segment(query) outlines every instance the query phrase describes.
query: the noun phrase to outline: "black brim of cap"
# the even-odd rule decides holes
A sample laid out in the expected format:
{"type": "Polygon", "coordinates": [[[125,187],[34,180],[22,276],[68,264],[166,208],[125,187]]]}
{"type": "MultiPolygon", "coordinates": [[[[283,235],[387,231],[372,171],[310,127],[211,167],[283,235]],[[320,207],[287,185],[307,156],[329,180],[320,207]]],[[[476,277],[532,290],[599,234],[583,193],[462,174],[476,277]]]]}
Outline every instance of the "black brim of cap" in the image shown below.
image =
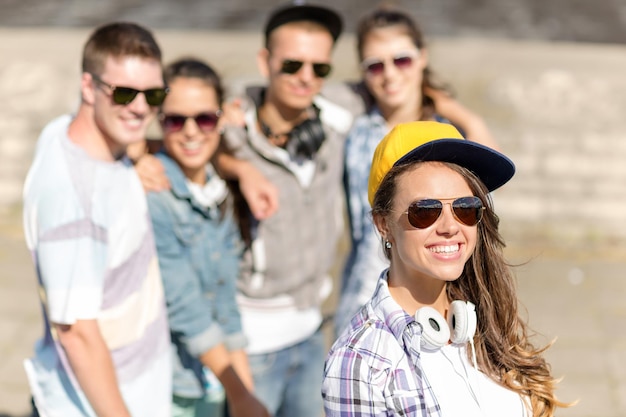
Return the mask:
{"type": "Polygon", "coordinates": [[[394,166],[416,161],[437,161],[454,163],[471,171],[481,180],[490,192],[495,190],[510,180],[515,172],[515,165],[508,157],[490,148],[475,142],[457,139],[438,139],[419,146],[406,154],[396,162],[394,166]]]}

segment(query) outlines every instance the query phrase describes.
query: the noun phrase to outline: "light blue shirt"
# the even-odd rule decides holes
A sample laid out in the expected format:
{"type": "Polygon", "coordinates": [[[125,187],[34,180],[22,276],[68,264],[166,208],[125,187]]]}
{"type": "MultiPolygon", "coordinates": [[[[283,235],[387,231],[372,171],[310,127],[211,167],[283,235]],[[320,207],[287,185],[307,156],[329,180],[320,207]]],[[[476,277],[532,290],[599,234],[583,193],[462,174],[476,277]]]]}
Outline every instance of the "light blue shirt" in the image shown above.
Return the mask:
{"type": "Polygon", "coordinates": [[[335,317],[335,324],[337,333],[341,332],[358,309],[362,305],[370,298],[375,288],[378,276],[382,270],[388,266],[388,262],[383,253],[379,236],[372,221],[371,210],[367,195],[368,182],[372,159],[375,149],[380,141],[387,133],[389,129],[383,117],[378,108],[374,108],[370,113],[359,116],[355,121],[346,139],[344,181],[350,230],[351,244],[351,249],[343,271],[341,297],[335,317]]]}
{"type": "MultiPolygon", "coordinates": [[[[337,335],[345,328],[358,309],[370,299],[376,286],[377,279],[381,271],[390,265],[383,252],[380,237],[372,221],[371,208],[368,199],[368,183],[372,157],[377,146],[390,129],[380,111],[377,107],[373,107],[369,113],[359,116],[355,121],[346,139],[344,181],[350,229],[351,249],[344,267],[340,299],[335,316],[335,330],[337,335]]],[[[435,120],[446,123],[450,123],[436,114],[435,120]]]]}

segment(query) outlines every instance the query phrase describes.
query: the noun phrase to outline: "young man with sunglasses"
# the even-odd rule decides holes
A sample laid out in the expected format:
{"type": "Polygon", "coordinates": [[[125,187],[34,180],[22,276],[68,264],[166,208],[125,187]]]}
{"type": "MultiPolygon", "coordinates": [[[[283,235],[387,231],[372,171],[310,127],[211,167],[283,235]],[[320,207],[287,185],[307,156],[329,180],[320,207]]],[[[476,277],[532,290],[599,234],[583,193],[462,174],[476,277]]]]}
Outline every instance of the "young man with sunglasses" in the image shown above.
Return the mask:
{"type": "Polygon", "coordinates": [[[249,340],[248,353],[255,384],[255,393],[274,416],[319,417],[322,408],[320,392],[323,365],[326,348],[320,328],[322,323],[321,304],[332,288],[329,272],[336,258],[336,246],[342,231],[341,208],[341,177],[343,169],[344,137],[353,120],[349,112],[319,95],[325,78],[331,72],[331,56],[334,44],[341,32],[342,20],[335,12],[327,8],[310,5],[293,4],[272,11],[265,27],[265,46],[258,54],[257,61],[261,72],[267,79],[267,86],[247,88],[243,103],[246,124],[243,128],[226,127],[225,138],[237,157],[249,161],[279,189],[279,209],[272,217],[259,221],[253,220],[250,230],[251,242],[244,253],[238,298],[244,331],[249,340]]]}
{"type": "Polygon", "coordinates": [[[24,189],[24,223],[26,239],[37,270],[45,329],[44,337],[36,345],[34,357],[24,362],[32,393],[35,415],[90,416],[170,416],[171,370],[168,326],[162,287],[145,196],[138,178],[125,152],[128,145],[144,139],[147,127],[167,93],[162,76],[160,49],[149,30],[130,23],[112,23],[100,27],[92,33],[83,50],[80,105],[76,114],[61,116],[50,123],[42,132],[24,189]]]}

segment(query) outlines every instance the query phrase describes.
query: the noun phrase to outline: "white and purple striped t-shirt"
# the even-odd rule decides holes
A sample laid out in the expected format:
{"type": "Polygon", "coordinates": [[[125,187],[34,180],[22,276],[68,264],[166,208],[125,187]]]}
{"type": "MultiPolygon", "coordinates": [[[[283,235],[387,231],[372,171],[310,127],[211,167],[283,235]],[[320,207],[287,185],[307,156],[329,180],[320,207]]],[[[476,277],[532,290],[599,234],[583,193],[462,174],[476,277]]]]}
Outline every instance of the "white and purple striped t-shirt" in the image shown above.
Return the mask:
{"type": "Polygon", "coordinates": [[[34,357],[24,362],[34,400],[42,416],[93,416],[93,411],[76,381],[63,349],[57,339],[51,323],[72,324],[79,320],[96,319],[112,357],[121,393],[132,416],[169,416],[171,399],[171,370],[167,316],[153,236],[144,193],[136,173],[128,161],[104,162],[90,158],[84,150],[70,141],[66,133],[72,117],[63,116],[49,123],[40,136],[34,160],[27,177],[24,190],[24,226],[27,243],[36,266],[45,323],[44,337],[36,344],[34,357]]]}

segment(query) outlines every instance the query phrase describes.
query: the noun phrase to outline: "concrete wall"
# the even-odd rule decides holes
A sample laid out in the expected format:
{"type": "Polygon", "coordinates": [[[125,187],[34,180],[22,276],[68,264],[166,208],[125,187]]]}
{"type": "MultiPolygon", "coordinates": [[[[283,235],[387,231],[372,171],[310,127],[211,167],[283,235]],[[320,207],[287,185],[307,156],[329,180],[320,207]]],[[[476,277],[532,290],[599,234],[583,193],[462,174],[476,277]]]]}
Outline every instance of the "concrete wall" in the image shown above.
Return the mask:
{"type": "MultiPolygon", "coordinates": [[[[508,185],[494,194],[505,237],[513,245],[537,250],[578,251],[594,250],[611,251],[626,240],[626,137],[626,46],[529,42],[479,39],[437,39],[431,41],[430,55],[433,69],[456,89],[460,100],[484,116],[504,150],[517,164],[518,174],[508,185]]],[[[72,110],[77,104],[80,49],[89,32],[84,29],[6,29],[0,29],[0,185],[0,211],[19,209],[22,182],[30,161],[37,136],[44,124],[54,116],[72,110]]],[[[254,55],[262,42],[258,34],[242,32],[206,32],[156,31],[167,61],[183,55],[197,55],[213,63],[228,81],[257,80],[254,55]]],[[[354,79],[357,73],[353,38],[348,35],[341,39],[335,54],[334,80],[354,79]]]]}

